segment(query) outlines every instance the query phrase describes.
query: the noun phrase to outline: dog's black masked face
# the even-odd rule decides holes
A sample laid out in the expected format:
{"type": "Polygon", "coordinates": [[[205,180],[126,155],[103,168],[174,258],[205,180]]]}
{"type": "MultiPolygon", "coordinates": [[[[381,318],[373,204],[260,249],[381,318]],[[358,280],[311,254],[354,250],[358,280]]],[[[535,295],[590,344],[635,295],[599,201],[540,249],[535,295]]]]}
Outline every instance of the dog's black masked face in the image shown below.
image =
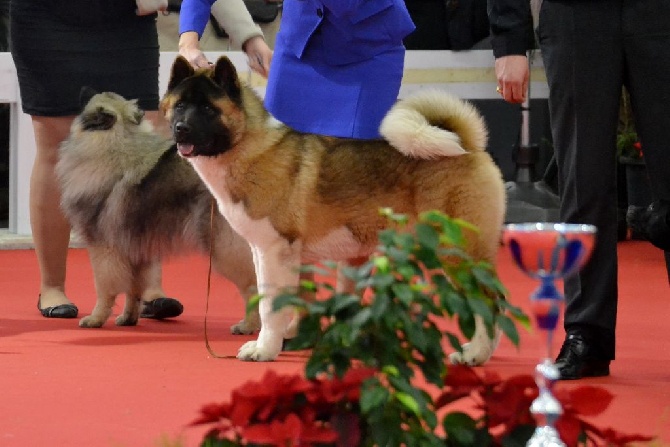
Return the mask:
{"type": "Polygon", "coordinates": [[[235,133],[241,131],[235,127],[242,122],[232,115],[241,114],[240,99],[241,92],[237,74],[231,62],[225,57],[220,58],[213,70],[204,70],[194,71],[185,59],[178,57],[173,65],[167,92],[161,106],[171,124],[174,139],[180,154],[185,157],[204,156],[217,156],[232,148],[235,133]]]}

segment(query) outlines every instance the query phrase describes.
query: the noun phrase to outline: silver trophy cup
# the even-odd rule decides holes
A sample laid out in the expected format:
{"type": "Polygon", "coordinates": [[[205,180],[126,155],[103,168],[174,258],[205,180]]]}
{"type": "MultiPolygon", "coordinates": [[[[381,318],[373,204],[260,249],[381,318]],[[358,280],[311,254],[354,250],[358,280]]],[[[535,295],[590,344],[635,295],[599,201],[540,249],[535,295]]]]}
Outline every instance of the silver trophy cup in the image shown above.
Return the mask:
{"type": "Polygon", "coordinates": [[[596,230],[595,226],[580,224],[550,223],[521,223],[505,225],[503,237],[505,245],[509,248],[515,263],[522,271],[532,278],[540,281],[540,286],[530,295],[531,309],[537,327],[546,333],[546,356],[535,368],[535,380],[538,386],[539,394],[532,404],[530,409],[537,422],[537,428],[527,444],[528,447],[565,447],[555,427],[555,423],[562,413],[561,403],[552,395],[552,388],[561,375],[553,362],[552,347],[553,335],[563,310],[564,298],[554,282],[578,271],[587,261],[594,245],[596,230]]]}

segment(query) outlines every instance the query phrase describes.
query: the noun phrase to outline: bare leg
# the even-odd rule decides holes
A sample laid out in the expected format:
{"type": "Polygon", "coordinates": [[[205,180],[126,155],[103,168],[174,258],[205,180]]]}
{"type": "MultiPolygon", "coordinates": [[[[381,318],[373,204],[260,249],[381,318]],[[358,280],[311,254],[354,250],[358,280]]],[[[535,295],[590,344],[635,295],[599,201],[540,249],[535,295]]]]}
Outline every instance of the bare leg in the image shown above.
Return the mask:
{"type": "Polygon", "coordinates": [[[152,123],[156,132],[166,137],[171,138],[171,131],[170,126],[168,122],[162,114],[158,111],[147,111],[145,114],[145,118],[152,123]]]}
{"type": "MultiPolygon", "coordinates": [[[[160,265],[157,269],[154,269],[153,273],[147,277],[146,287],[142,293],[142,300],[146,302],[152,301],[157,298],[167,297],[162,287],[162,269],[160,265]]],[[[160,112],[156,111],[147,111],[144,116],[153,124],[156,131],[158,133],[165,136],[170,136],[169,126],[167,122],[160,112]]]]}
{"type": "Polygon", "coordinates": [[[66,261],[70,237],[70,226],[60,207],[60,190],[55,171],[55,165],[58,159],[59,144],[67,137],[73,117],[44,117],[32,116],[37,151],[30,180],[30,220],[35,249],[40,271],[41,308],[71,303],[65,294],[66,261]]]}

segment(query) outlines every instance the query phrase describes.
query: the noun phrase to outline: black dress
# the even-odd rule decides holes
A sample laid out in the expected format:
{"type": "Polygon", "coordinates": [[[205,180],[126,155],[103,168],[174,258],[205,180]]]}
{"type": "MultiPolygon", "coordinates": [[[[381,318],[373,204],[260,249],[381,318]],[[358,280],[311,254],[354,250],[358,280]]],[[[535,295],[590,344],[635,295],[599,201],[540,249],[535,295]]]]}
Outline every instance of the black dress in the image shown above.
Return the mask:
{"type": "Polygon", "coordinates": [[[100,91],[113,91],[129,99],[137,99],[140,107],[146,110],[157,110],[159,99],[158,84],[159,50],[156,15],[140,16],[135,15],[135,0],[11,0],[10,13],[10,49],[17,71],[23,110],[27,114],[38,116],[65,116],[78,114],[81,109],[79,102],[79,92],[84,85],[100,91]]]}

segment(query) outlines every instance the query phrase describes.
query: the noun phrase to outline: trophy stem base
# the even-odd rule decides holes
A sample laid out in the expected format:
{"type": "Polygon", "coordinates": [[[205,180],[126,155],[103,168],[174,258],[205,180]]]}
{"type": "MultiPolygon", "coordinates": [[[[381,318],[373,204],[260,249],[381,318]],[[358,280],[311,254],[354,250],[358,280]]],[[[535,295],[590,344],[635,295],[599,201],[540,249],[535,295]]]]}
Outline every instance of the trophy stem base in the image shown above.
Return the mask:
{"type": "Polygon", "coordinates": [[[525,447],[567,447],[565,443],[563,443],[556,429],[550,426],[541,426],[536,428],[532,436],[527,443],[525,447]]]}

